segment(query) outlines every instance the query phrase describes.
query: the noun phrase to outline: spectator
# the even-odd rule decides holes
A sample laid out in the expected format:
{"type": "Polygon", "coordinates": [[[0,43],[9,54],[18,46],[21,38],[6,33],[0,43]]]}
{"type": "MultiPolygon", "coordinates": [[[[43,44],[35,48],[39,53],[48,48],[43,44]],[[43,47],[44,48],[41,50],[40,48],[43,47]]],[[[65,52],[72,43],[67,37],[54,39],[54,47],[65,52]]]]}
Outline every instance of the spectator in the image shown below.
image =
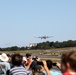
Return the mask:
{"type": "Polygon", "coordinates": [[[32,60],[31,54],[27,53],[26,53],[27,65],[29,65],[30,61],[31,58],[32,60]]]}
{"type": "Polygon", "coordinates": [[[30,72],[25,69],[22,65],[22,56],[19,54],[14,54],[12,57],[12,63],[14,66],[14,67],[10,69],[9,74],[10,75],[30,75],[30,72]]]}
{"type": "Polygon", "coordinates": [[[7,54],[8,58],[9,58],[8,63],[10,64],[10,68],[14,67],[13,66],[11,59],[12,56],[9,54],[7,54]]]}
{"type": "MultiPolygon", "coordinates": [[[[46,64],[50,72],[50,75],[62,75],[62,73],[52,69],[52,66],[53,64],[51,60],[46,60],[46,64]]],[[[44,74],[47,75],[46,72],[47,71],[43,71],[44,74]]]]}
{"type": "Polygon", "coordinates": [[[61,64],[61,69],[63,73],[63,75],[76,75],[76,52],[73,51],[73,52],[66,53],[62,55],[61,64]]]}
{"type": "MultiPolygon", "coordinates": [[[[47,66],[46,61],[39,61],[40,63],[38,64],[43,63],[42,65],[45,65],[43,66],[45,70],[47,75],[50,75],[50,71],[47,66]]],[[[41,71],[35,71],[34,70],[33,75],[46,75],[41,71]]]]}
{"type": "Polygon", "coordinates": [[[27,61],[26,57],[23,57],[22,60],[22,65],[25,67],[27,65],[27,61]]]}
{"type": "Polygon", "coordinates": [[[33,71],[39,71],[40,70],[40,66],[37,64],[38,60],[37,61],[38,57],[36,56],[35,56],[31,59],[33,59],[33,61],[30,67],[33,71]]]}
{"type": "Polygon", "coordinates": [[[26,54],[26,58],[29,59],[31,58],[31,54],[27,53],[26,54]]]}
{"type": "Polygon", "coordinates": [[[0,75],[6,75],[6,73],[9,69],[10,71],[10,64],[8,62],[9,59],[8,56],[4,53],[3,52],[0,56],[0,75]]]}

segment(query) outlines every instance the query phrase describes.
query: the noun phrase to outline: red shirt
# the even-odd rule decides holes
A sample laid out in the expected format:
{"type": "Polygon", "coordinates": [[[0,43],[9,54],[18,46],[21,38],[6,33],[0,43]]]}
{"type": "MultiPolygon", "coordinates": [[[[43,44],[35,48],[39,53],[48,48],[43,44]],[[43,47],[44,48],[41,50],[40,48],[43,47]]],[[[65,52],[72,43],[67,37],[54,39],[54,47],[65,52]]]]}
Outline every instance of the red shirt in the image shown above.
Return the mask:
{"type": "Polygon", "coordinates": [[[76,73],[71,72],[69,73],[70,72],[66,72],[62,74],[65,75],[76,75],[76,73]]]}

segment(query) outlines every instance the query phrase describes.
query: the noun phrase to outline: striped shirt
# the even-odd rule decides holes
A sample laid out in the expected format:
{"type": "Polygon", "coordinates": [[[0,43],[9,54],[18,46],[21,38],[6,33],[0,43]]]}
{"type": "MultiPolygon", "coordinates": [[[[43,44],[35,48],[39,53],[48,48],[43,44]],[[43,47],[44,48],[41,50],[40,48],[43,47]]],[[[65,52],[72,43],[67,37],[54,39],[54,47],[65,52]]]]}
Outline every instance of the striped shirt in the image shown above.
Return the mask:
{"type": "Polygon", "coordinates": [[[29,71],[26,70],[23,66],[19,66],[19,67],[16,66],[14,67],[11,69],[10,68],[10,72],[9,75],[31,75],[29,71]]]}

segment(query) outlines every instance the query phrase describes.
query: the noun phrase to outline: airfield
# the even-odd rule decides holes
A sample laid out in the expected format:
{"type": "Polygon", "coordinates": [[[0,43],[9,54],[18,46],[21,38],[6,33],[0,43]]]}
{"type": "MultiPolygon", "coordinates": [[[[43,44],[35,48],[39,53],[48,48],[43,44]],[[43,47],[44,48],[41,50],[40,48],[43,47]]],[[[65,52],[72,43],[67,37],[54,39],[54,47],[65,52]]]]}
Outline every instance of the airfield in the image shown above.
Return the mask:
{"type": "MultiPolygon", "coordinates": [[[[3,52],[7,54],[19,53],[24,56],[27,54],[25,53],[29,53],[33,56],[37,56],[41,58],[41,60],[48,60],[48,59],[53,61],[54,62],[59,62],[60,64],[61,60],[61,55],[65,52],[76,51],[76,47],[71,47],[67,48],[63,48],[53,49],[47,50],[49,49],[45,50],[31,50],[17,51],[0,51],[1,54],[3,52]]],[[[53,66],[53,69],[59,71],[61,71],[55,66],[53,66]]]]}
{"type": "MultiPolygon", "coordinates": [[[[67,48],[63,48],[53,49],[47,50],[49,49],[45,50],[31,50],[17,51],[2,51],[8,54],[19,53],[24,56],[27,54],[25,53],[29,53],[33,56],[37,56],[44,60],[50,59],[51,60],[54,62],[60,62],[62,53],[66,52],[75,51],[76,51],[76,47],[71,47],[67,48]]],[[[1,51],[0,51],[1,54],[3,52],[1,51]]]]}

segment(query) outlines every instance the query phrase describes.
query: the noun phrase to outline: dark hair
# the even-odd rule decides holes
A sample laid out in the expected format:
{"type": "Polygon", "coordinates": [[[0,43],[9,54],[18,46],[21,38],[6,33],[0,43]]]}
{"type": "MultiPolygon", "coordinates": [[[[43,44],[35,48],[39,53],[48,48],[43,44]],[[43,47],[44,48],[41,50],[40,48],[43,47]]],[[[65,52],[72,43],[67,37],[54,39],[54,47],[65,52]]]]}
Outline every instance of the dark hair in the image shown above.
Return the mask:
{"type": "Polygon", "coordinates": [[[34,70],[33,75],[46,75],[41,71],[35,71],[34,70]]]}
{"type": "Polygon", "coordinates": [[[14,54],[12,57],[12,64],[15,66],[20,66],[22,63],[22,56],[19,54],[14,54]]]}
{"type": "Polygon", "coordinates": [[[11,55],[9,54],[6,55],[9,57],[11,57],[11,55]]]}
{"type": "Polygon", "coordinates": [[[50,60],[46,60],[46,63],[49,70],[52,68],[52,61],[50,60]]]}
{"type": "Polygon", "coordinates": [[[69,54],[69,52],[64,53],[66,52],[64,52],[61,57],[61,64],[64,64],[67,68],[66,62],[67,64],[67,58],[69,54]]]}
{"type": "Polygon", "coordinates": [[[68,67],[67,63],[69,63],[71,69],[76,72],[76,52],[74,51],[70,52],[67,52],[62,54],[61,61],[61,67],[64,66],[65,66],[66,69],[63,71],[63,68],[62,70],[63,72],[66,71],[67,67],[68,67]]]}
{"type": "Polygon", "coordinates": [[[32,55],[28,53],[26,53],[26,56],[27,58],[32,55]]]}

